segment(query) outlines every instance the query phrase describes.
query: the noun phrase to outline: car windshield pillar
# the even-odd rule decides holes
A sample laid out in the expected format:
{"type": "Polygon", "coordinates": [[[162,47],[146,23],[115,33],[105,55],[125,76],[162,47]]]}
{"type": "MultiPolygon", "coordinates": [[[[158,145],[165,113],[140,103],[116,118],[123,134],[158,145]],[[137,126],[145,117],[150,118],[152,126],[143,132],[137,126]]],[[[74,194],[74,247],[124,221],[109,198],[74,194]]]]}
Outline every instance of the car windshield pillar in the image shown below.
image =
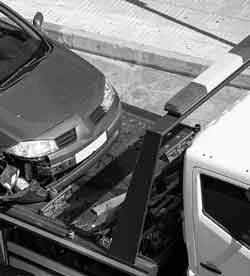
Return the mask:
{"type": "Polygon", "coordinates": [[[3,86],[3,84],[15,75],[24,66],[32,60],[37,57],[38,58],[42,56],[46,51],[47,45],[42,38],[31,29],[29,31],[29,25],[24,26],[24,21],[15,14],[7,11],[0,6],[0,85],[3,86]]]}

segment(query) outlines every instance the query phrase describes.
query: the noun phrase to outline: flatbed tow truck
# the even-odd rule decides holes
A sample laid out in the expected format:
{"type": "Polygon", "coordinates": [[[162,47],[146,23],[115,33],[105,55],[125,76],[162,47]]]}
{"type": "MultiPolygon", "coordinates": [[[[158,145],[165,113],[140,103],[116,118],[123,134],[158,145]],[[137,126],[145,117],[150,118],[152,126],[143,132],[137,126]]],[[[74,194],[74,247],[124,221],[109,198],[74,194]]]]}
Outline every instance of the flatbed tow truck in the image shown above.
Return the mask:
{"type": "Polygon", "coordinates": [[[2,265],[15,267],[39,276],[63,275],[68,276],[98,275],[181,275],[181,269],[186,265],[187,275],[206,275],[223,274],[229,276],[250,275],[250,251],[249,220],[245,217],[250,207],[250,184],[247,141],[250,137],[247,126],[240,123],[250,106],[249,97],[225,115],[216,123],[201,131],[198,125],[192,127],[182,123],[184,119],[250,65],[250,35],[228,53],[201,74],[166,103],[166,115],[160,116],[132,106],[124,104],[121,131],[118,139],[100,161],[83,176],[78,167],[46,187],[52,198],[49,202],[30,204],[2,205],[0,215],[0,261],[2,265]]]}

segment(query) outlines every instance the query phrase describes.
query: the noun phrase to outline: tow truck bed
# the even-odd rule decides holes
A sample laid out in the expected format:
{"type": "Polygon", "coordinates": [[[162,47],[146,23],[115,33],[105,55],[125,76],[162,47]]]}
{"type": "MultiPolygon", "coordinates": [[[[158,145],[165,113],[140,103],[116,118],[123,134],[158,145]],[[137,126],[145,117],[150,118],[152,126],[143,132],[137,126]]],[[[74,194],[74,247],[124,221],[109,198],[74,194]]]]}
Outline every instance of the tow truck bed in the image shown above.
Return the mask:
{"type": "MultiPolygon", "coordinates": [[[[86,275],[78,273],[81,271],[87,274],[104,275],[105,270],[110,275],[120,275],[121,271],[129,275],[153,275],[157,273],[159,263],[164,260],[178,240],[178,234],[181,230],[180,213],[181,203],[180,190],[171,195],[174,189],[179,186],[179,174],[174,173],[169,184],[169,198],[167,190],[158,194],[162,198],[152,197],[152,217],[156,214],[161,213],[161,209],[166,211],[166,206],[169,206],[170,214],[168,225],[174,232],[174,239],[171,231],[166,231],[164,250],[160,245],[161,239],[156,237],[155,245],[147,245],[152,242],[149,238],[154,231],[156,221],[147,219],[144,231],[145,237],[141,246],[140,253],[137,258],[134,265],[122,263],[109,254],[109,250],[86,236],[80,227],[72,227],[89,223],[90,207],[127,191],[130,181],[132,172],[138,158],[145,130],[151,127],[160,116],[123,103],[123,114],[120,135],[99,162],[84,175],[70,183],[57,181],[53,185],[59,193],[67,187],[70,191],[64,200],[57,200],[53,203],[44,203],[11,206],[2,211],[0,215],[1,224],[6,225],[8,250],[11,260],[16,266],[25,260],[27,266],[46,262],[46,266],[51,263],[50,272],[55,271],[64,275],[65,271],[71,275],[86,275]],[[146,257],[141,254],[147,252],[147,247],[151,249],[151,253],[146,257]],[[72,264],[67,261],[69,255],[75,260],[72,264]],[[81,259],[86,260],[86,265],[82,265],[81,259]],[[16,225],[13,231],[12,225],[16,225]],[[156,204],[159,199],[160,205],[156,204]]],[[[164,173],[167,162],[163,159],[159,160],[155,174],[155,181],[164,183],[167,177],[164,173]]],[[[156,233],[161,234],[156,228],[156,233]]]]}
{"type": "Polygon", "coordinates": [[[182,189],[182,178],[183,156],[198,131],[199,127],[190,127],[183,124],[183,120],[249,66],[250,62],[248,50],[250,43],[250,35],[225,54],[222,60],[212,66],[176,94],[165,106],[166,114],[161,117],[124,104],[124,113],[120,137],[95,167],[90,169],[87,175],[80,176],[80,170],[76,170],[49,185],[51,192],[59,192],[51,202],[42,204],[7,206],[0,211],[0,262],[21,267],[40,276],[65,275],[75,276],[92,275],[156,275],[161,265],[165,263],[168,267],[167,273],[172,275],[180,273],[177,269],[181,267],[180,256],[178,256],[178,266],[171,270],[170,266],[177,263],[168,260],[173,254],[175,244],[183,244],[181,231],[182,189]],[[106,200],[126,191],[126,197],[115,217],[102,231],[102,239],[94,239],[83,231],[84,225],[90,219],[85,215],[93,205],[106,200]],[[60,194],[65,188],[67,193],[60,194]]]}
{"type": "MultiPolygon", "coordinates": [[[[68,236],[68,229],[67,225],[71,223],[76,217],[78,213],[84,212],[84,209],[98,201],[103,195],[109,192],[111,197],[116,194],[117,187],[122,190],[126,191],[129,182],[126,177],[133,170],[139,150],[141,136],[142,138],[146,128],[150,126],[158,116],[147,112],[140,114],[141,110],[124,104],[124,111],[122,117],[122,125],[119,137],[113,144],[108,151],[86,175],[81,176],[67,185],[74,185],[76,191],[74,197],[68,205],[63,207],[64,210],[58,210],[46,217],[39,214],[41,209],[49,202],[21,205],[16,205],[7,210],[5,213],[21,220],[32,224],[50,232],[63,236],[68,236]],[[144,114],[148,114],[147,118],[144,114]],[[49,219],[51,217],[54,219],[49,219]]],[[[63,190],[57,185],[59,191],[63,190]]]]}

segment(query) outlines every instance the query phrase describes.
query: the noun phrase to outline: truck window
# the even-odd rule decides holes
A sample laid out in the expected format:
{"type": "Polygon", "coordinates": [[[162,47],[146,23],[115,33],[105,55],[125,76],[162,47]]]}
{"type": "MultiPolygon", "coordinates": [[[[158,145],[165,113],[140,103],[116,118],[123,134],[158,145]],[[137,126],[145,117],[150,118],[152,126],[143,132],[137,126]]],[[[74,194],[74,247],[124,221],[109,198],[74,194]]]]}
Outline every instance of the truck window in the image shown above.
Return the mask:
{"type": "Polygon", "coordinates": [[[241,242],[246,246],[250,247],[250,203],[246,195],[246,190],[240,187],[231,184],[213,177],[202,174],[201,177],[201,184],[203,207],[203,213],[207,216],[227,232],[234,238],[241,242]]]}

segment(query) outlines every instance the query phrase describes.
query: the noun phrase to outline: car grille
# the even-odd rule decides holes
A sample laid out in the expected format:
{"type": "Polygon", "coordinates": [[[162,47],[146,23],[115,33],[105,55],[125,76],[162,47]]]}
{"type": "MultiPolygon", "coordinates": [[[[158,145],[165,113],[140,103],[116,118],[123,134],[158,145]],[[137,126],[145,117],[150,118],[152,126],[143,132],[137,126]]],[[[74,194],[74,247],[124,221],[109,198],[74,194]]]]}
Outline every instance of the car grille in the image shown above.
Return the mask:
{"type": "Polygon", "coordinates": [[[101,106],[98,106],[90,116],[91,120],[95,123],[98,123],[104,116],[106,112],[105,111],[101,106]]]}
{"type": "Polygon", "coordinates": [[[74,128],[70,130],[57,137],[55,140],[58,147],[61,148],[62,148],[68,145],[69,144],[74,143],[72,142],[76,141],[77,137],[75,128],[74,128]]]}

